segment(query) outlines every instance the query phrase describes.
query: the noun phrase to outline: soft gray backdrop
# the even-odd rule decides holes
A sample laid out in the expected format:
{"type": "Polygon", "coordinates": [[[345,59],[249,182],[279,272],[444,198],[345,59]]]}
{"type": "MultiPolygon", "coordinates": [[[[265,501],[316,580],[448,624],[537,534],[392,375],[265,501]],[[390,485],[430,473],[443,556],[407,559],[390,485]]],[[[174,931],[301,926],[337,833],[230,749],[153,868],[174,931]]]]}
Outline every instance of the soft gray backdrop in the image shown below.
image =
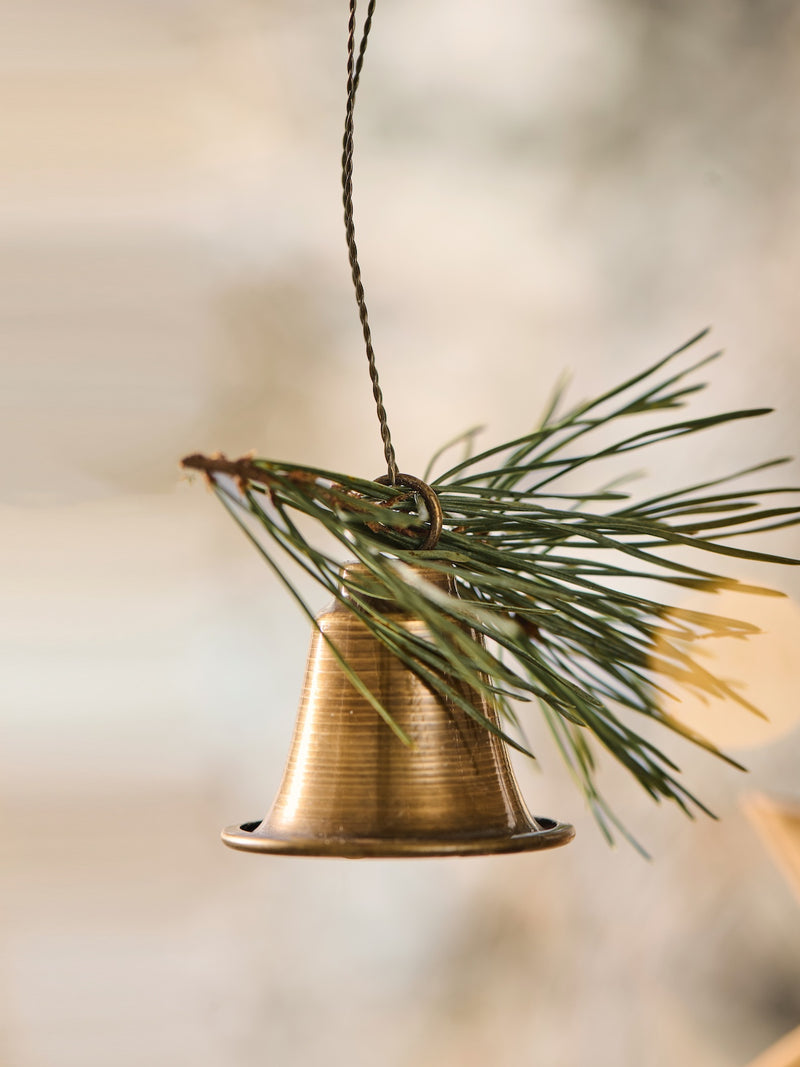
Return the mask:
{"type": "MultiPolygon", "coordinates": [[[[750,662],[747,684],[764,687],[773,725],[756,734],[733,719],[714,727],[753,770],[748,779],[682,747],[680,764],[723,821],[692,824],[651,804],[609,767],[602,780],[656,861],[605,847],[547,742],[533,726],[542,774],[519,768],[532,808],[576,823],[577,842],[554,855],[413,863],[274,860],[225,852],[216,837],[222,824],[262,816],[277,784],[289,739],[309,634],[302,619],[204,487],[178,482],[177,458],[196,449],[260,453],[368,475],[381,473],[381,454],[346,263],[338,186],[347,10],[342,0],[80,0],[75,6],[33,0],[10,18],[1,46],[10,106],[0,151],[8,166],[2,214],[2,503],[3,907],[0,913],[0,1061],[10,1067],[231,1067],[331,1065],[405,1067],[739,1067],[800,1020],[800,912],[740,810],[747,789],[800,793],[796,609],[786,602],[750,662]]],[[[774,403],[780,412],[763,423],[652,461],[661,479],[690,479],[796,449],[800,342],[800,6],[779,0],[652,3],[520,0],[380,0],[357,115],[356,202],[359,239],[386,399],[402,468],[420,474],[432,449],[469,424],[487,423],[487,442],[526,431],[564,369],[573,371],[573,397],[587,396],[662,355],[709,322],[727,352],[699,409],[774,403]]],[[[796,575],[756,571],[799,597],[796,575]]],[[[798,552],[792,532],[764,546],[798,552]]]]}

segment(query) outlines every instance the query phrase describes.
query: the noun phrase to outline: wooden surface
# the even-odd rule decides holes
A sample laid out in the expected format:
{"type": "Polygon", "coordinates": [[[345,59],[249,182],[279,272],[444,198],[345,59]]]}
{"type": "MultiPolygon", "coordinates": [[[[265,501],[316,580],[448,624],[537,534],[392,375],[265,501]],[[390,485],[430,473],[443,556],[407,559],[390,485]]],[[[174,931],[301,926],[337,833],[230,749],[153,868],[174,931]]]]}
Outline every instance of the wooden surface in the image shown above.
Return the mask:
{"type": "Polygon", "coordinates": [[[770,1048],[750,1064],[749,1067],[800,1067],[800,1027],[793,1031],[770,1048]]]}
{"type": "MultiPolygon", "coordinates": [[[[763,794],[753,794],[745,804],[745,811],[776,864],[785,876],[800,900],[800,805],[792,801],[776,799],[763,794]]],[[[771,1047],[749,1065],[749,1067],[800,1067],[800,1026],[771,1047]]]]}

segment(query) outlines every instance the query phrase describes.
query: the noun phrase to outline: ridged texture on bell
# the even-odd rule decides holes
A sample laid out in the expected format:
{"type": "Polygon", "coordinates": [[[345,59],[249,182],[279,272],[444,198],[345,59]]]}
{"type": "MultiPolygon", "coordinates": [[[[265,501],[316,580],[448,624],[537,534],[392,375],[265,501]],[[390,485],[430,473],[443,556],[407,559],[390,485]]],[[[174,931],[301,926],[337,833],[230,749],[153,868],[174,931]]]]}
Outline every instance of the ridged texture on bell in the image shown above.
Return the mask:
{"type": "MultiPolygon", "coordinates": [[[[246,850],[348,856],[399,856],[523,850],[564,844],[573,836],[572,828],[546,820],[531,820],[518,793],[503,742],[452,702],[445,702],[387,650],[347,608],[339,604],[317,618],[323,632],[414,743],[407,747],[347,680],[324,637],[314,633],[291,751],[279,793],[267,818],[261,823],[229,828],[222,836],[227,844],[246,850]]],[[[427,631],[421,621],[397,612],[393,617],[410,631],[425,637],[427,631]]],[[[449,589],[447,577],[426,570],[423,577],[449,589]]],[[[484,704],[483,713],[495,722],[495,712],[484,704]]],[[[360,574],[359,568],[348,567],[348,575],[360,574]]]]}

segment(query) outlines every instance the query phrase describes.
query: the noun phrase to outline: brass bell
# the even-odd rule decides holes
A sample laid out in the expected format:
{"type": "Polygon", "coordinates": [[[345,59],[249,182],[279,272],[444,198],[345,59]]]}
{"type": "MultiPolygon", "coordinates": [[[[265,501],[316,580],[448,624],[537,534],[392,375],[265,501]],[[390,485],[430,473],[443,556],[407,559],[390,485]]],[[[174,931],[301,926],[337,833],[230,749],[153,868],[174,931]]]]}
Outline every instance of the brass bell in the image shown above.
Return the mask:
{"type": "MultiPolygon", "coordinates": [[[[547,818],[532,818],[524,807],[503,741],[450,701],[443,700],[386,648],[347,607],[338,602],[318,616],[319,627],[414,743],[410,747],[397,737],[365,698],[354,689],[319,631],[314,632],[291,750],[279,792],[266,819],[226,828],[221,837],[229,847],[253,852],[358,858],[460,855],[511,852],[555,847],[568,843],[575,834],[572,826],[547,818]]],[[[383,600],[381,606],[412,632],[425,637],[426,625],[383,600]]],[[[455,595],[453,578],[422,567],[417,571],[427,581],[455,595]]],[[[344,573],[360,583],[369,581],[369,572],[362,565],[351,564],[344,573]]],[[[482,714],[497,723],[495,710],[484,703],[482,714]]]]}

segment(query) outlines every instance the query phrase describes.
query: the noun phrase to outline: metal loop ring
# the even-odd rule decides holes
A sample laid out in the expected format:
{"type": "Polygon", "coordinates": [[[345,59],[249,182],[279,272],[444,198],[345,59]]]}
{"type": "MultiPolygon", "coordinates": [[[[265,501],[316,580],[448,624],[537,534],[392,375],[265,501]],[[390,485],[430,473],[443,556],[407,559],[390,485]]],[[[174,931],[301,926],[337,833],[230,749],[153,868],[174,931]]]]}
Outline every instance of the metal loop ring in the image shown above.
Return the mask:
{"type": "MultiPolygon", "coordinates": [[[[399,473],[394,477],[394,484],[404,486],[413,490],[423,498],[428,512],[430,525],[426,538],[418,547],[419,551],[429,550],[435,547],[441,535],[443,523],[443,513],[437,493],[426,483],[420,479],[410,475],[399,473]]],[[[384,485],[393,485],[392,480],[388,474],[375,479],[376,483],[384,485]]]]}

